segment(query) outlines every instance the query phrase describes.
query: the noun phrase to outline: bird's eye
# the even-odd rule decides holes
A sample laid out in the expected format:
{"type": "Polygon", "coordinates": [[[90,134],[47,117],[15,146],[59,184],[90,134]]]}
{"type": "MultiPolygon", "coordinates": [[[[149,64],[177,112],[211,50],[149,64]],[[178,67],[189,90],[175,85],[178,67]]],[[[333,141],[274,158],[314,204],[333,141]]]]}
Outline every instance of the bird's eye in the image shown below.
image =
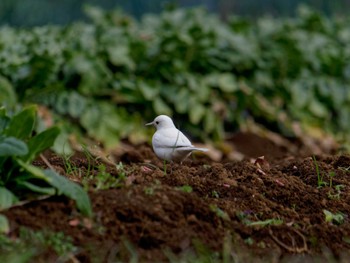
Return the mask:
{"type": "Polygon", "coordinates": [[[156,125],[160,124],[159,123],[159,121],[156,121],[156,125]]]}

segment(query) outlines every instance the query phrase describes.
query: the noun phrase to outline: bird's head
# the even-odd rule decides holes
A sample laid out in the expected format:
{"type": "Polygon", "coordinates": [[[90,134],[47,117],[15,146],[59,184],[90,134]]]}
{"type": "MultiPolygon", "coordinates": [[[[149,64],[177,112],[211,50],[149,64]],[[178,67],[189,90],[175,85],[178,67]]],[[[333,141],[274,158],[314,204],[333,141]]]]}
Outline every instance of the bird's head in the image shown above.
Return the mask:
{"type": "Polygon", "coordinates": [[[155,126],[157,130],[163,128],[171,128],[175,127],[175,126],[171,118],[165,115],[158,115],[152,122],[145,124],[147,125],[151,125],[155,126]]]}

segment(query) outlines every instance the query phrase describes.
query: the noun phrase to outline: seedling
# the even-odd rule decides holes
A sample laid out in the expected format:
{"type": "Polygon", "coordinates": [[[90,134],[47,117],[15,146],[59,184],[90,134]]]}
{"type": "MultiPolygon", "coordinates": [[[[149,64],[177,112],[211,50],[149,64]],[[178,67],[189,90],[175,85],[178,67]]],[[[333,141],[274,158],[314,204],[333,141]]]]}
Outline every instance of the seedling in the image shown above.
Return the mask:
{"type": "Polygon", "coordinates": [[[325,221],[331,223],[335,223],[333,224],[339,225],[343,223],[344,223],[345,218],[344,214],[339,212],[339,213],[334,214],[331,212],[325,209],[324,208],[323,212],[325,215],[325,221]]]}
{"type": "Polygon", "coordinates": [[[87,177],[91,176],[92,174],[93,165],[93,161],[96,160],[88,150],[86,146],[83,145],[82,147],[85,158],[88,162],[86,170],[87,171],[83,170],[74,164],[74,163],[71,159],[73,156],[73,154],[68,154],[70,155],[64,154],[62,157],[66,173],[78,178],[87,177]]]}
{"type": "Polygon", "coordinates": [[[328,198],[334,200],[338,200],[340,199],[341,191],[345,186],[341,184],[339,185],[334,186],[334,188],[336,192],[337,193],[333,194],[332,193],[331,189],[328,193],[328,198]]]}
{"type": "Polygon", "coordinates": [[[127,249],[128,253],[130,256],[129,262],[132,263],[138,263],[139,261],[138,257],[138,253],[136,249],[133,244],[123,237],[122,238],[122,243],[125,247],[127,249]]]}
{"type": "Polygon", "coordinates": [[[213,212],[219,217],[225,220],[230,220],[230,218],[228,214],[224,211],[215,205],[213,204],[212,203],[209,207],[212,212],[213,212]]]}
{"type": "Polygon", "coordinates": [[[154,187],[145,187],[144,189],[144,193],[147,195],[153,195],[154,193],[154,189],[155,191],[154,187]]]}
{"type": "Polygon", "coordinates": [[[62,157],[63,165],[64,163],[65,172],[68,174],[70,174],[76,177],[81,177],[80,169],[77,168],[70,160],[73,155],[73,154],[68,155],[64,154],[62,157]]]}
{"type": "Polygon", "coordinates": [[[211,196],[214,198],[219,198],[220,197],[218,192],[215,190],[214,189],[211,193],[211,196]]]}
{"type": "Polygon", "coordinates": [[[53,232],[48,230],[36,231],[31,230],[26,228],[20,228],[20,239],[26,242],[31,243],[33,242],[37,247],[52,248],[59,256],[63,256],[72,253],[78,249],[73,245],[71,236],[67,236],[62,232],[53,232]]]}
{"type": "Polygon", "coordinates": [[[77,251],[77,247],[74,246],[72,238],[70,236],[66,236],[63,232],[54,232],[47,230],[35,231],[27,228],[21,227],[19,230],[19,234],[18,238],[10,238],[5,235],[0,235],[0,258],[1,262],[32,262],[29,259],[41,253],[45,253],[47,250],[51,249],[55,251],[59,257],[58,262],[65,262],[71,255],[77,251]],[[18,255],[18,251],[21,251],[20,255],[18,255]],[[9,260],[14,258],[17,260],[9,260]]]}
{"type": "Polygon", "coordinates": [[[254,239],[251,237],[247,237],[249,238],[244,239],[244,243],[248,245],[253,245],[254,243],[254,239]]]}
{"type": "Polygon", "coordinates": [[[177,189],[187,193],[191,193],[193,190],[191,186],[189,185],[185,185],[183,186],[175,188],[177,189]]]}
{"type": "Polygon", "coordinates": [[[105,164],[101,164],[97,167],[98,171],[96,175],[90,174],[92,175],[86,176],[84,177],[82,181],[85,188],[88,189],[91,183],[93,183],[93,186],[94,190],[101,190],[113,188],[118,188],[123,186],[123,182],[125,181],[126,177],[126,172],[122,163],[121,162],[116,165],[116,169],[118,173],[118,176],[116,177],[112,175],[108,172],[105,164]]]}
{"type": "Polygon", "coordinates": [[[247,225],[250,226],[259,226],[264,227],[269,225],[273,225],[277,226],[283,224],[283,220],[281,219],[269,219],[261,221],[256,221],[248,223],[247,225]]]}
{"type": "Polygon", "coordinates": [[[167,163],[165,159],[163,162],[163,173],[165,177],[167,174],[167,163]]]}
{"type": "Polygon", "coordinates": [[[329,183],[328,183],[323,180],[324,178],[324,172],[323,174],[320,170],[317,162],[315,156],[313,156],[313,162],[314,162],[318,180],[318,188],[325,187],[323,186],[328,186],[332,189],[333,187],[337,192],[337,193],[333,195],[331,192],[331,189],[328,193],[328,197],[331,199],[339,199],[340,197],[341,189],[345,186],[341,185],[333,185],[333,180],[336,175],[336,172],[332,171],[327,174],[327,176],[329,179],[329,183]]]}
{"type": "Polygon", "coordinates": [[[318,163],[314,155],[313,157],[313,161],[315,166],[317,177],[317,184],[318,188],[320,188],[328,185],[327,184],[324,180],[323,182],[323,174],[321,174],[321,172],[319,168],[318,163]]]}

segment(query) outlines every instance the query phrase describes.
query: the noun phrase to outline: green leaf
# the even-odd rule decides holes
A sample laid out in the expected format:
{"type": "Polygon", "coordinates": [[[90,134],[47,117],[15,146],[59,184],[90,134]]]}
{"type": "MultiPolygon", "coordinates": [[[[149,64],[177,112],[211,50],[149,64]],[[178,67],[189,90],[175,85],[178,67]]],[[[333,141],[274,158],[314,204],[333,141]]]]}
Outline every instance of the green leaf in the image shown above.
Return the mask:
{"type": "Polygon", "coordinates": [[[30,190],[37,193],[48,195],[55,195],[56,193],[56,189],[52,187],[44,187],[33,184],[27,181],[17,181],[17,184],[30,190]]]}
{"type": "Polygon", "coordinates": [[[25,161],[31,161],[35,159],[40,153],[54,145],[54,143],[56,139],[60,132],[60,129],[57,127],[52,127],[38,134],[30,139],[28,143],[29,153],[23,158],[21,158],[25,161]]]}
{"type": "Polygon", "coordinates": [[[215,115],[211,109],[212,108],[207,108],[204,120],[204,127],[206,132],[210,132],[214,130],[215,128],[216,123],[215,120],[215,115]]]}
{"type": "Polygon", "coordinates": [[[18,138],[10,137],[6,137],[4,138],[0,138],[0,156],[22,156],[28,154],[28,148],[26,144],[22,141],[17,139],[18,138]]]}
{"type": "Polygon", "coordinates": [[[10,231],[10,227],[7,217],[1,214],[0,215],[0,233],[3,234],[8,234],[10,231]]]}
{"type": "Polygon", "coordinates": [[[148,85],[147,83],[143,82],[139,82],[139,84],[138,86],[140,90],[143,95],[147,100],[151,100],[156,96],[159,94],[159,88],[157,85],[156,87],[148,85]]]}
{"type": "Polygon", "coordinates": [[[328,114],[328,112],[325,106],[317,100],[315,99],[314,99],[310,102],[309,106],[309,110],[316,116],[322,118],[322,117],[326,117],[328,114]]]}
{"type": "Polygon", "coordinates": [[[304,82],[299,81],[295,81],[297,82],[293,82],[290,86],[291,98],[292,99],[291,102],[293,105],[299,109],[300,109],[306,106],[308,102],[312,99],[312,95],[304,82]]]}
{"type": "Polygon", "coordinates": [[[69,94],[68,105],[68,112],[71,116],[75,118],[79,118],[84,111],[87,103],[85,97],[82,96],[76,92],[73,92],[69,94]]]}
{"type": "Polygon", "coordinates": [[[162,114],[171,115],[171,110],[169,106],[159,97],[156,97],[153,102],[153,105],[154,109],[157,114],[162,114]]]}
{"type": "Polygon", "coordinates": [[[16,102],[17,98],[16,99],[16,94],[12,85],[7,79],[1,76],[0,77],[0,103],[3,105],[14,106],[16,102]]]}
{"type": "Polygon", "coordinates": [[[4,187],[0,187],[0,211],[1,211],[10,207],[17,202],[18,202],[18,198],[10,191],[6,188],[4,187]]]}
{"type": "Polygon", "coordinates": [[[92,216],[92,210],[90,201],[88,196],[86,192],[77,184],[62,176],[51,170],[43,170],[30,164],[25,163],[21,160],[17,160],[18,164],[33,176],[45,180],[49,184],[57,189],[57,194],[62,194],[76,201],[76,204],[78,208],[84,215],[88,216],[92,216]]]}
{"type": "Polygon", "coordinates": [[[109,58],[113,65],[120,66],[125,66],[130,69],[132,70],[135,68],[135,64],[133,60],[131,58],[129,54],[130,53],[129,48],[128,46],[120,45],[119,45],[116,47],[114,46],[110,48],[107,48],[107,53],[108,51],[109,58]]]}
{"type": "Polygon", "coordinates": [[[222,73],[224,74],[220,74],[218,78],[218,84],[221,90],[225,92],[233,92],[237,90],[238,90],[238,86],[235,79],[234,75],[229,73],[222,73]]]}
{"type": "Polygon", "coordinates": [[[173,95],[174,99],[175,108],[177,112],[182,114],[187,112],[190,105],[189,106],[189,101],[188,99],[191,95],[188,90],[189,89],[183,88],[181,89],[173,95]]]}
{"type": "Polygon", "coordinates": [[[34,126],[36,118],[36,107],[34,106],[30,106],[13,116],[4,132],[6,135],[15,137],[19,139],[25,139],[29,137],[32,133],[34,126]]]}
{"type": "Polygon", "coordinates": [[[4,114],[1,114],[6,112],[5,111],[4,109],[0,109],[1,112],[0,113],[0,133],[4,132],[3,131],[7,126],[10,120],[11,119],[4,114]]]}
{"type": "Polygon", "coordinates": [[[85,215],[90,217],[92,214],[92,210],[90,200],[88,195],[84,190],[84,189],[77,184],[51,170],[45,170],[44,172],[45,176],[49,179],[51,185],[57,188],[59,192],[60,193],[76,201],[76,204],[79,210],[85,215]]]}
{"type": "Polygon", "coordinates": [[[194,124],[198,124],[200,122],[204,115],[205,114],[206,108],[202,105],[198,103],[191,105],[190,111],[189,113],[190,121],[194,124]]]}
{"type": "Polygon", "coordinates": [[[120,114],[117,110],[112,104],[104,103],[97,103],[93,106],[89,106],[80,119],[81,125],[87,130],[89,135],[103,142],[106,147],[111,147],[116,145],[119,141],[120,132],[123,131],[121,127],[125,128],[125,124],[122,119],[120,114]]]}

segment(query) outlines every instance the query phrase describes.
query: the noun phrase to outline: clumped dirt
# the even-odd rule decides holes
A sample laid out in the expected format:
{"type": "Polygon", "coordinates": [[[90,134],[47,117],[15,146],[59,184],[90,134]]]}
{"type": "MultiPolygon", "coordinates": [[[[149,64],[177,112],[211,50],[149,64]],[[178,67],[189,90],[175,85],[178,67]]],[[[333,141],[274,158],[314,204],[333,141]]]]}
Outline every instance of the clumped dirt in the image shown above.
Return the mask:
{"type": "MultiPolygon", "coordinates": [[[[12,208],[5,212],[11,223],[11,236],[18,236],[19,228],[24,226],[36,230],[45,228],[54,231],[61,231],[72,237],[74,244],[80,248],[74,258],[79,262],[112,262],[116,260],[127,261],[137,252],[140,262],[166,262],[171,258],[191,255],[205,247],[206,251],[221,252],[226,249],[231,260],[241,260],[241,262],[328,262],[333,259],[337,262],[346,262],[350,256],[350,156],[324,153],[316,156],[316,163],[307,151],[291,152],[267,139],[240,134],[240,139],[235,138],[229,141],[246,156],[242,161],[233,161],[224,158],[222,162],[214,162],[204,156],[196,156],[186,161],[183,165],[175,164],[167,164],[165,172],[163,163],[156,158],[148,145],[141,145],[120,154],[116,158],[123,163],[127,176],[122,187],[97,191],[92,184],[89,194],[92,202],[94,214],[92,219],[83,218],[75,209],[73,202],[63,197],[54,197],[44,200],[34,201],[19,207],[12,208]],[[340,215],[340,219],[326,221],[325,211],[340,215]],[[319,176],[325,184],[320,187],[315,165],[319,167],[319,176]],[[266,159],[255,159],[260,155],[264,155],[266,159]],[[188,191],[188,186],[192,186],[192,191],[188,191]],[[252,149],[258,149],[259,155],[252,149]]],[[[62,158],[52,155],[47,157],[52,166],[66,176],[79,181],[79,177],[67,174],[62,158]]],[[[88,162],[84,156],[80,154],[71,159],[72,164],[84,171],[88,169],[88,162]]],[[[107,171],[116,177],[121,172],[108,163],[107,171]]],[[[34,164],[45,167],[44,163],[39,160],[34,164]]]]}

